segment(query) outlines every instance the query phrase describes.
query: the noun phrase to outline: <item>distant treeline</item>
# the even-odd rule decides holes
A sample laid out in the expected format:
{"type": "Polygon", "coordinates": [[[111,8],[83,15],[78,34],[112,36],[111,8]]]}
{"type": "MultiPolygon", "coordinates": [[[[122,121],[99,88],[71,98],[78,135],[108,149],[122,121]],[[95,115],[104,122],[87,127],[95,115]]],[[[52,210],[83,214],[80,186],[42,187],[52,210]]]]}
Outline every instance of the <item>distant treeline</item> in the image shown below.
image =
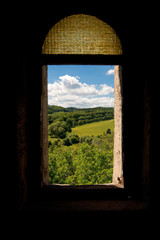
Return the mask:
{"type": "Polygon", "coordinates": [[[114,108],[107,108],[103,107],[89,108],[80,109],[76,108],[65,108],[58,106],[48,106],[48,123],[49,125],[56,121],[65,121],[71,128],[89,123],[107,120],[113,119],[114,117],[114,108]]]}

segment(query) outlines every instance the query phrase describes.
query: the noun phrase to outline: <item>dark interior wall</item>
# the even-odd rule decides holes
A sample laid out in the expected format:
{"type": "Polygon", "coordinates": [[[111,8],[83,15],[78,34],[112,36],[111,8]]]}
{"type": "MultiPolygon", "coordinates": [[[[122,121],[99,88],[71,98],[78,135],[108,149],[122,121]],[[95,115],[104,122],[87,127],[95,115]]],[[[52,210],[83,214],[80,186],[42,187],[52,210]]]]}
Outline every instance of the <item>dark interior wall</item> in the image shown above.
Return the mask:
{"type": "Polygon", "coordinates": [[[15,182],[14,187],[15,197],[18,208],[24,205],[25,202],[32,201],[39,192],[41,185],[40,160],[41,151],[40,144],[40,116],[41,76],[41,46],[46,34],[49,30],[56,22],[65,17],[72,14],[81,13],[93,15],[103,20],[112,26],[121,39],[124,53],[123,64],[123,81],[122,85],[123,99],[123,138],[125,187],[131,195],[143,198],[145,186],[145,195],[149,198],[151,183],[151,168],[149,172],[151,159],[150,150],[150,120],[149,115],[151,93],[150,84],[151,79],[147,76],[146,71],[148,64],[148,53],[145,48],[149,45],[148,32],[149,21],[148,15],[144,8],[136,5],[124,6],[120,4],[116,8],[113,4],[105,2],[105,7],[98,5],[88,6],[83,4],[79,5],[65,6],[57,5],[34,8],[28,5],[14,14],[14,29],[16,56],[15,72],[16,76],[15,82],[16,90],[16,108],[15,143],[16,150],[15,153],[15,169],[14,176],[15,182]],[[146,171],[143,170],[146,165],[146,171]]]}

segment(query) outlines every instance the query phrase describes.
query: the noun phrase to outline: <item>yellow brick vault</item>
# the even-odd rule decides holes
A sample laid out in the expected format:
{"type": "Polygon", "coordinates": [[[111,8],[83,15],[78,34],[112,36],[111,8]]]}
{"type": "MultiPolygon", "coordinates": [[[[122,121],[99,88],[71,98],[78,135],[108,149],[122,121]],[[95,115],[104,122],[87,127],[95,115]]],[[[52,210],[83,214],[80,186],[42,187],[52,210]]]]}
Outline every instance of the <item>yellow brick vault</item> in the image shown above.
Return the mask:
{"type": "Polygon", "coordinates": [[[61,20],[51,28],[46,37],[43,44],[42,49],[42,54],[91,54],[112,55],[118,55],[122,54],[122,48],[121,43],[118,37],[113,29],[106,23],[96,17],[88,15],[82,14],[74,15],[65,18],[61,20]]]}

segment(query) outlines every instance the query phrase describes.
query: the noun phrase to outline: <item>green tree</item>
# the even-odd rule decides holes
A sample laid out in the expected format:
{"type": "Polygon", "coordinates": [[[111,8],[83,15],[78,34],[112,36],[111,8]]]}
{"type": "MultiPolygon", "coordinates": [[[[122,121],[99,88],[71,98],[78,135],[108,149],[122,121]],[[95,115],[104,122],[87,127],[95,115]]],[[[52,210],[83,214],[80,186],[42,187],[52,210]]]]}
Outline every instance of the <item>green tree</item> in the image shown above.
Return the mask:
{"type": "Polygon", "coordinates": [[[52,115],[50,114],[48,114],[48,125],[50,125],[53,121],[52,115]]]}
{"type": "Polygon", "coordinates": [[[71,118],[67,118],[66,122],[68,126],[69,125],[71,127],[73,127],[73,119],[71,118]]]}
{"type": "Polygon", "coordinates": [[[56,148],[58,149],[54,149],[54,153],[50,153],[49,156],[49,179],[50,183],[57,183],[62,184],[70,182],[74,175],[74,170],[72,162],[72,156],[69,151],[65,150],[63,151],[63,155],[62,153],[62,149],[60,148],[56,148]],[[69,181],[68,179],[69,177],[69,181]]]}
{"type": "Polygon", "coordinates": [[[49,125],[48,129],[48,133],[51,137],[55,137],[58,138],[58,137],[62,139],[66,137],[66,133],[69,132],[71,132],[71,128],[70,125],[69,125],[64,121],[57,121],[53,122],[53,123],[49,125]]]}

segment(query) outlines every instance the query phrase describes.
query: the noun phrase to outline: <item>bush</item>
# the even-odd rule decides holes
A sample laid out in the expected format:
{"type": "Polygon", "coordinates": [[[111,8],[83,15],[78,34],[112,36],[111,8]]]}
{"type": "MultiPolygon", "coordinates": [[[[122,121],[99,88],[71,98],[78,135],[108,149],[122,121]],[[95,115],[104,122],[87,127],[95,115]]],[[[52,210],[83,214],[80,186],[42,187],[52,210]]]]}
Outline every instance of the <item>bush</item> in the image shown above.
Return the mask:
{"type": "Polygon", "coordinates": [[[92,144],[95,145],[100,146],[102,144],[102,140],[98,137],[93,137],[92,144]]]}
{"type": "Polygon", "coordinates": [[[74,134],[69,134],[69,138],[72,144],[79,143],[80,139],[78,135],[74,134]]]}
{"type": "Polygon", "coordinates": [[[108,128],[106,133],[109,134],[111,134],[111,129],[108,128]]]}
{"type": "Polygon", "coordinates": [[[92,143],[92,141],[93,137],[89,136],[84,136],[82,137],[81,138],[81,143],[83,143],[84,142],[89,144],[90,146],[92,143]]]}
{"type": "Polygon", "coordinates": [[[48,144],[48,149],[52,144],[52,143],[49,139],[48,144]]]}
{"type": "Polygon", "coordinates": [[[72,145],[72,144],[69,138],[67,136],[64,140],[63,138],[63,145],[68,146],[72,145]]]}
{"type": "Polygon", "coordinates": [[[63,144],[67,146],[69,146],[73,144],[79,143],[80,139],[78,135],[74,134],[70,134],[72,133],[68,134],[66,138],[63,140],[63,144]]]}

